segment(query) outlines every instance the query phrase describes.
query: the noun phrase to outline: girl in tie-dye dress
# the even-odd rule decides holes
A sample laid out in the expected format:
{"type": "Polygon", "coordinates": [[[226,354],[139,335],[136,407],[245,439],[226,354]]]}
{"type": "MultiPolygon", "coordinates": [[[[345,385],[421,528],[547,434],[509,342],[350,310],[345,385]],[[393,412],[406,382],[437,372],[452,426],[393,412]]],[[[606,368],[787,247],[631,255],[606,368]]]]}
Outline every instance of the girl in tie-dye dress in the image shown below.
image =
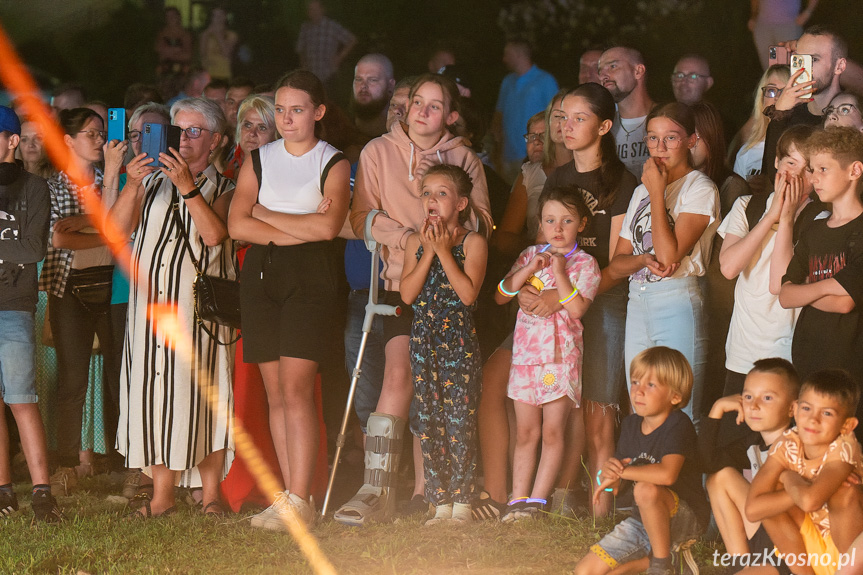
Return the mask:
{"type": "Polygon", "coordinates": [[[583,344],[581,319],[595,297],[601,276],[596,260],[578,247],[577,238],[586,225],[589,212],[579,188],[572,186],[544,190],[539,200],[540,228],[548,244],[532,246],[522,252],[509,275],[499,285],[498,303],[516,295],[522,286],[531,284],[540,292],[554,290],[563,308],[545,317],[538,317],[519,310],[514,335],[512,363],[507,393],[514,400],[517,434],[513,465],[513,496],[501,521],[508,522],[533,517],[542,509],[553,486],[562,461],[566,424],[572,408],[578,406],[581,400],[580,378],[583,344]],[[537,468],[536,453],[541,436],[542,454],[537,468]]]}

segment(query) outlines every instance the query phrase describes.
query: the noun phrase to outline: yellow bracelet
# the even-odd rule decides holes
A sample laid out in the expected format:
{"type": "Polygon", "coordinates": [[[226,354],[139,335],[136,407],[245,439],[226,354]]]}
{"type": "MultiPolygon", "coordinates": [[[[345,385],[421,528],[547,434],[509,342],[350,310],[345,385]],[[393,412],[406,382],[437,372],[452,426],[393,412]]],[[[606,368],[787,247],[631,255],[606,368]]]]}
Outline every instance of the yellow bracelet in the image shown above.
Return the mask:
{"type": "Polygon", "coordinates": [[[571,301],[578,293],[578,288],[574,287],[573,291],[570,295],[563,299],[559,300],[560,305],[565,305],[571,301]]]}
{"type": "Polygon", "coordinates": [[[503,295],[510,298],[514,297],[519,294],[517,293],[519,292],[510,292],[504,288],[504,282],[506,278],[505,279],[501,281],[498,285],[498,291],[503,295]]]}

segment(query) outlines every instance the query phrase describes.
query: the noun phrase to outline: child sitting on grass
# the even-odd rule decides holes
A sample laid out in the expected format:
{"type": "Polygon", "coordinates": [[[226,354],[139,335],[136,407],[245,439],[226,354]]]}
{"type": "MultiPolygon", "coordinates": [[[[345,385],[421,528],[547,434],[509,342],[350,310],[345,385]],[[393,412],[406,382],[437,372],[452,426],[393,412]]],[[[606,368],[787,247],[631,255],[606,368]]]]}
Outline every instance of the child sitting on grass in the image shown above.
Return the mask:
{"type": "MultiPolygon", "coordinates": [[[[697,436],[691,420],[681,409],[689,402],[693,383],[693,371],[681,352],[665,347],[651,347],[634,356],[630,369],[631,377],[630,399],[635,413],[622,420],[620,438],[615,455],[605,463],[596,478],[598,486],[594,494],[595,502],[604,490],[611,489],[616,495],[623,481],[633,482],[634,511],[632,517],[625,519],[590,549],[590,553],[579,562],[575,569],[575,575],[602,575],[627,562],[649,557],[648,575],[671,575],[674,571],[672,564],[672,550],[697,539],[708,523],[709,509],[702,486],[696,450],[697,436]]],[[[694,573],[699,571],[687,547],[680,554],[694,573]]]]}
{"type": "Polygon", "coordinates": [[[828,554],[832,556],[832,567],[823,560],[802,565],[791,565],[794,573],[833,574],[839,564],[839,553],[847,551],[857,535],[863,532],[863,497],[858,486],[848,483],[850,473],[863,474],[860,445],[852,433],[858,422],[854,415],[861,395],[858,386],[848,373],[841,370],[830,369],[816,372],[804,381],[794,411],[796,426],[786,431],[774,445],[766,462],[753,480],[746,503],[746,513],[748,521],[761,521],[781,554],[799,557],[803,554],[828,554]]]}
{"type": "MultiPolygon", "coordinates": [[[[745,505],[752,478],[767,459],[770,447],[790,427],[793,405],[799,391],[799,378],[791,363],[783,358],[769,358],[756,361],[746,377],[742,394],[723,397],[715,402],[699,431],[699,449],[704,473],[708,475],[706,485],[713,514],[728,554],[735,556],[770,552],[774,546],[761,523],[748,521],[745,516],[745,505]],[[736,424],[745,423],[751,431],[742,437],[729,443],[720,438],[720,424],[724,414],[736,414],[736,424]]],[[[764,559],[759,564],[775,573],[775,569],[768,567],[764,559]]],[[[778,572],[788,573],[787,567],[783,565],[778,572]]]]}

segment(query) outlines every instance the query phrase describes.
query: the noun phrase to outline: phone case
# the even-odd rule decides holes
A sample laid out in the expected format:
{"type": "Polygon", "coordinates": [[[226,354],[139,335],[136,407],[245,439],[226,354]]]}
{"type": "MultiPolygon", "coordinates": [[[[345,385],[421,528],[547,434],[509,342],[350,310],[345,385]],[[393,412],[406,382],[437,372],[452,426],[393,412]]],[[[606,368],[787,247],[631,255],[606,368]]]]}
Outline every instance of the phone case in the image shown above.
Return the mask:
{"type": "Polygon", "coordinates": [[[780,46],[769,46],[768,51],[768,66],[778,65],[789,65],[789,53],[786,47],[780,46]]]}
{"type": "Polygon", "coordinates": [[[116,140],[121,141],[125,139],[126,110],[123,108],[109,108],[108,113],[107,140],[108,141],[116,140]]]}
{"type": "Polygon", "coordinates": [[[143,128],[142,141],[142,152],[146,153],[153,161],[150,165],[163,168],[164,164],[159,161],[159,153],[168,153],[169,146],[179,151],[180,136],[181,132],[179,127],[170,125],[145,123],[143,128]]]}
{"type": "MultiPolygon", "coordinates": [[[[808,54],[795,54],[791,56],[791,67],[790,69],[792,77],[798,70],[803,69],[804,71],[793,84],[796,85],[812,81],[812,56],[808,54]]],[[[807,99],[809,96],[807,93],[807,99]]]]}

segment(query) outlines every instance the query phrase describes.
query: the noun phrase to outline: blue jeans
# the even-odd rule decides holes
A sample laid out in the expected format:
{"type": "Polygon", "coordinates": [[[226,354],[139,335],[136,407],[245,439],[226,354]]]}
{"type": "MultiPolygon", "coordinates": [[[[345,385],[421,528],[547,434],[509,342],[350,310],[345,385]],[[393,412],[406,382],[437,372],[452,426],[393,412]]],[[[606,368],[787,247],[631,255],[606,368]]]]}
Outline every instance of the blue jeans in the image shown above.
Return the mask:
{"type": "MultiPolygon", "coordinates": [[[[375,411],[382,390],[385,360],[385,344],[383,332],[383,320],[379,315],[373,319],[372,329],[368,336],[359,378],[354,397],[354,408],[365,433],[369,415],[375,411]]],[[[362,329],[365,316],[365,307],[368,302],[368,290],[352,290],[349,295],[347,320],[344,334],[345,354],[345,363],[348,374],[352,377],[356,362],[363,333],[362,329]]]]}
{"type": "Polygon", "coordinates": [[[680,351],[691,365],[694,377],[691,399],[684,410],[697,427],[700,418],[702,393],[707,357],[707,336],[704,319],[703,298],[697,276],[675,279],[667,279],[653,283],[630,282],[626,323],[625,350],[627,381],[631,381],[629,371],[632,360],[640,352],[653,346],[665,346],[680,351]]]}
{"type": "Polygon", "coordinates": [[[582,318],[584,344],[582,374],[583,399],[607,405],[617,405],[620,401],[621,394],[627,387],[624,355],[627,306],[627,287],[625,283],[614,287],[598,296],[582,318]]]}
{"type": "Polygon", "coordinates": [[[0,311],[0,398],[7,404],[14,404],[37,403],[38,397],[35,387],[35,351],[34,314],[26,311],[0,311]]]}

